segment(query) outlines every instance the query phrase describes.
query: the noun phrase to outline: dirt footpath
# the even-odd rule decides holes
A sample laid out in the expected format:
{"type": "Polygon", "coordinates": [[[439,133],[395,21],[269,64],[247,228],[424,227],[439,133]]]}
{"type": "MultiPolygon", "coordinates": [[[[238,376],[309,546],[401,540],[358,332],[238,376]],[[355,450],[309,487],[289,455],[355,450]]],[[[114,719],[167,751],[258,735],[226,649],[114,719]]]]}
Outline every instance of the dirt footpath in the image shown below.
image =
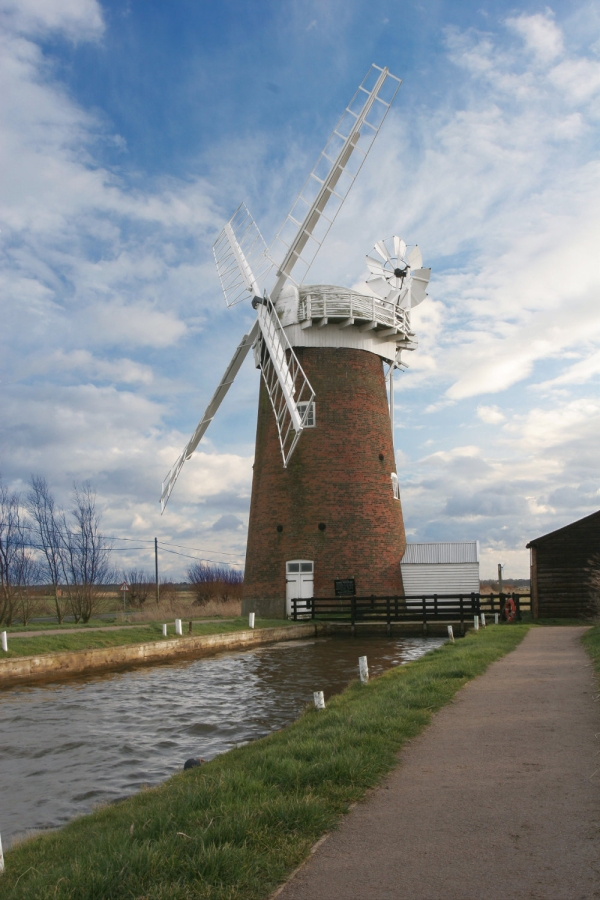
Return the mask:
{"type": "Polygon", "coordinates": [[[466,685],[453,702],[437,714],[429,727],[400,754],[400,764],[386,782],[345,818],[339,830],[326,839],[296,876],[277,894],[278,900],[482,900],[586,900],[600,897],[600,755],[600,702],[595,703],[596,686],[589,660],[579,642],[584,629],[576,627],[533,628],[515,651],[491,666],[484,675],[466,685]]]}

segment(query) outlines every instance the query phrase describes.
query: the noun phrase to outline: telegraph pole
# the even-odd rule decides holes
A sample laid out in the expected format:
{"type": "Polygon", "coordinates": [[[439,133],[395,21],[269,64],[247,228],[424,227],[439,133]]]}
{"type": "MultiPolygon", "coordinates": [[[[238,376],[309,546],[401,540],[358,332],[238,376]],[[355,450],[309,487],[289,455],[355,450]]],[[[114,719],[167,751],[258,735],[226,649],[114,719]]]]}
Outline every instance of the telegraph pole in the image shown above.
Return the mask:
{"type": "Polygon", "coordinates": [[[156,595],[156,601],[157,607],[159,604],[159,587],[158,564],[158,542],[156,536],[154,540],[155,558],[155,573],[156,595]]]}

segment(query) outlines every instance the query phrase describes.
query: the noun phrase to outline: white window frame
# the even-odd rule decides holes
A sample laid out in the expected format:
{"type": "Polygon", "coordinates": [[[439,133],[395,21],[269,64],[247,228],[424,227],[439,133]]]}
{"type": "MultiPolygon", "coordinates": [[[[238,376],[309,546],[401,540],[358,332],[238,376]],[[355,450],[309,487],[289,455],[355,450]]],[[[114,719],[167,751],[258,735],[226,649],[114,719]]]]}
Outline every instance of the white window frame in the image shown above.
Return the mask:
{"type": "Polygon", "coordinates": [[[286,563],[286,574],[314,574],[314,560],[298,559],[296,560],[288,560],[286,563]],[[298,570],[290,570],[290,565],[299,566],[298,570]],[[303,564],[305,566],[310,566],[310,569],[302,569],[303,564]]]}
{"type": "Polygon", "coordinates": [[[391,472],[391,479],[394,499],[400,500],[400,494],[399,481],[396,473],[391,472]]]}
{"type": "Polygon", "coordinates": [[[308,415],[306,424],[303,426],[306,428],[311,428],[316,427],[316,405],[315,401],[309,402],[299,402],[297,405],[301,418],[304,414],[305,410],[307,406],[311,408],[308,415]],[[312,417],[312,423],[310,420],[312,417]]]}

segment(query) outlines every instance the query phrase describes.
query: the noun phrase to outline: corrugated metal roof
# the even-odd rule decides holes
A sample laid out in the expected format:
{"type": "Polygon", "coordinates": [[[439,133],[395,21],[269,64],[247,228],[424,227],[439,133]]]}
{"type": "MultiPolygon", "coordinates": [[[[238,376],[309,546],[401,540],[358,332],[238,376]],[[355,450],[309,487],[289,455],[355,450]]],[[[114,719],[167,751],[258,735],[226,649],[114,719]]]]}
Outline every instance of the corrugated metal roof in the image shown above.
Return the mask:
{"type": "Polygon", "coordinates": [[[479,562],[479,550],[478,541],[469,541],[467,542],[420,543],[407,544],[405,555],[402,560],[402,564],[427,564],[468,563],[479,562]]]}

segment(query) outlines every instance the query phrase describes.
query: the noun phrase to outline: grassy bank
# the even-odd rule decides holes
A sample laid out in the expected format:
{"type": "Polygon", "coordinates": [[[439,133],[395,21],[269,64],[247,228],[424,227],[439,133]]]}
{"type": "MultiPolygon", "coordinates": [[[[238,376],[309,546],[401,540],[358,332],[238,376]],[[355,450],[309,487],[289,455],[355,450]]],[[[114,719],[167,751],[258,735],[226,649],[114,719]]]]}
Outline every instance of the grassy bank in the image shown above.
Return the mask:
{"type": "MultiPolygon", "coordinates": [[[[92,632],[73,632],[67,628],[64,633],[52,635],[38,632],[30,637],[16,638],[9,637],[8,645],[9,649],[8,653],[0,652],[0,660],[15,657],[45,654],[54,652],[75,651],[112,647],[171,639],[175,637],[174,624],[169,622],[167,639],[162,636],[162,625],[157,622],[148,625],[138,626],[128,626],[127,628],[92,632]]],[[[238,631],[248,629],[248,620],[245,616],[220,622],[208,622],[194,623],[192,634],[196,636],[238,631]]],[[[283,620],[257,619],[255,628],[281,627],[289,623],[283,620]]],[[[187,633],[187,622],[183,622],[184,638],[187,633]]]]}
{"type": "Polygon", "coordinates": [[[600,625],[596,625],[583,635],[582,642],[591,659],[596,672],[600,677],[600,625]]]}
{"type": "Polygon", "coordinates": [[[433,712],[445,705],[466,681],[484,672],[490,663],[516,647],[529,629],[523,625],[490,627],[445,646],[408,665],[396,668],[365,686],[355,682],[343,694],[327,700],[327,709],[319,713],[309,707],[295,724],[264,739],[222,755],[205,766],[180,773],[165,784],[73,822],[57,833],[34,838],[8,851],[2,884],[3,898],[105,898],[245,900],[262,900],[305,858],[314,842],[394,765],[396,751],[427,724],[433,712]]]}

